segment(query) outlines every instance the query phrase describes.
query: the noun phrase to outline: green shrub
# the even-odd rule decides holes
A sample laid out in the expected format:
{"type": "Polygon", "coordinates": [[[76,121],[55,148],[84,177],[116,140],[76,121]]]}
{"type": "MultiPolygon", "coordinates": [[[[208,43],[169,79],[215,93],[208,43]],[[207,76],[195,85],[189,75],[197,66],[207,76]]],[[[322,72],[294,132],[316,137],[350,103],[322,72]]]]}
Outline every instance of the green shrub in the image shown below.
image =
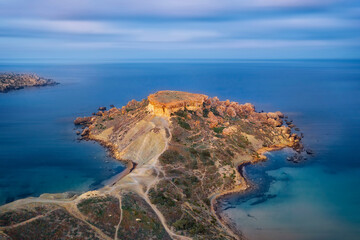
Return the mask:
{"type": "Polygon", "coordinates": [[[176,115],[180,117],[186,118],[188,114],[187,113],[186,111],[182,110],[177,110],[179,111],[175,112],[175,116],[176,115]]]}
{"type": "Polygon", "coordinates": [[[178,118],[178,124],[183,128],[187,130],[191,130],[191,128],[189,124],[187,122],[180,118],[178,118]]]}
{"type": "Polygon", "coordinates": [[[191,176],[190,179],[191,183],[194,184],[198,183],[199,181],[199,179],[195,176],[191,176]]]}
{"type": "Polygon", "coordinates": [[[215,107],[211,107],[210,109],[211,113],[212,111],[215,116],[220,116],[219,112],[217,111],[215,107]]]}
{"type": "Polygon", "coordinates": [[[210,206],[210,199],[208,198],[206,198],[203,200],[206,205],[209,206],[210,206]]]}
{"type": "Polygon", "coordinates": [[[190,164],[189,163],[189,168],[192,169],[198,169],[198,165],[197,160],[192,160],[190,164]]]}
{"type": "Polygon", "coordinates": [[[225,128],[226,127],[215,127],[211,129],[214,131],[214,132],[219,134],[222,133],[225,128]]]}
{"type": "Polygon", "coordinates": [[[206,117],[207,118],[210,111],[208,109],[204,109],[203,112],[203,117],[206,117]]]}
{"type": "Polygon", "coordinates": [[[184,157],[177,151],[173,150],[166,150],[159,158],[160,163],[165,164],[172,164],[179,161],[184,161],[184,157]]]}
{"type": "Polygon", "coordinates": [[[170,207],[174,207],[175,206],[175,202],[171,199],[167,197],[161,192],[157,192],[153,189],[152,188],[149,192],[149,196],[152,203],[154,204],[158,204],[170,207]]]}
{"type": "Polygon", "coordinates": [[[200,156],[201,160],[207,159],[211,157],[211,154],[209,150],[204,150],[200,152],[200,156]]]}

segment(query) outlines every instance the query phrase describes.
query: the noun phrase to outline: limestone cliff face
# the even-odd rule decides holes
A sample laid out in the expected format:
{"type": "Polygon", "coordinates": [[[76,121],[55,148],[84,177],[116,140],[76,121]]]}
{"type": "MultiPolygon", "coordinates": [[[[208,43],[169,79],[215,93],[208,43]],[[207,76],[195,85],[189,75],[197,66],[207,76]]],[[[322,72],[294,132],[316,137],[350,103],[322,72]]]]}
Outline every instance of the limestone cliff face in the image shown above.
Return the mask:
{"type": "Polygon", "coordinates": [[[202,108],[204,101],[209,97],[202,94],[197,94],[178,91],[160,91],[155,93],[148,96],[149,105],[147,109],[155,115],[161,116],[170,117],[171,113],[177,112],[178,110],[182,110],[186,109],[195,111],[202,108]]]}

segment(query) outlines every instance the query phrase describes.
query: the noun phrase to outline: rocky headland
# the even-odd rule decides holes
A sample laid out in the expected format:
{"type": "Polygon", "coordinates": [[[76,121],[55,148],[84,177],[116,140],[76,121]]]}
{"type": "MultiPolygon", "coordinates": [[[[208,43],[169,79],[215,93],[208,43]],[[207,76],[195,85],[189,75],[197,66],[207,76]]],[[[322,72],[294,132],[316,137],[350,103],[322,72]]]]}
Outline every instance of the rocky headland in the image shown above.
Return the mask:
{"type": "Polygon", "coordinates": [[[241,232],[233,228],[231,224],[223,220],[217,212],[217,205],[223,195],[241,192],[250,186],[238,169],[241,165],[267,160],[263,153],[288,147],[302,153],[301,135],[295,134],[285,121],[286,117],[280,112],[257,112],[251,103],[240,104],[229,100],[221,101],[216,97],[212,98],[205,95],[173,91],[160,91],[141,101],[133,100],[121,108],[112,107],[108,110],[103,107],[92,116],[78,118],[73,122],[81,128],[79,132],[81,139],[97,141],[108,149],[114,158],[124,162],[128,166],[125,171],[103,188],[80,195],[56,194],[45,194],[37,198],[27,198],[0,207],[0,238],[9,239],[245,239],[241,232]]]}
{"type": "Polygon", "coordinates": [[[40,77],[35,74],[27,74],[5,73],[0,73],[0,92],[8,92],[8,91],[21,89],[27,87],[49,86],[59,84],[53,80],[40,77]]]}

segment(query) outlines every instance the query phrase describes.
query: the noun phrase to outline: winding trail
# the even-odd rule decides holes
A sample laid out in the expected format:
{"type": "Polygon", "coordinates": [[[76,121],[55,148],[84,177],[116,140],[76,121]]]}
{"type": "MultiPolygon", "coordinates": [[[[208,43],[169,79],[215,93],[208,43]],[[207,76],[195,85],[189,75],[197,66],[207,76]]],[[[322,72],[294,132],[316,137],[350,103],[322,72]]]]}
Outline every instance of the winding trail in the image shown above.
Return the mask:
{"type": "MultiPolygon", "coordinates": [[[[169,128],[169,120],[163,117],[159,119],[155,119],[153,123],[155,126],[164,130],[166,134],[162,134],[164,141],[164,145],[163,149],[158,149],[157,154],[150,159],[138,159],[142,162],[134,170],[130,172],[130,165],[132,170],[132,164],[127,166],[123,173],[119,174],[116,178],[107,185],[96,191],[87,192],[73,199],[59,199],[35,198],[29,198],[16,201],[8,205],[12,208],[31,203],[51,203],[65,208],[67,212],[77,219],[86,224],[104,240],[118,240],[118,233],[123,219],[122,202],[122,197],[121,193],[123,190],[127,190],[135,192],[148,204],[157,216],[163,227],[171,238],[177,240],[191,240],[192,238],[176,234],[167,224],[165,217],[155,205],[151,203],[148,195],[151,188],[159,183],[163,179],[167,177],[159,163],[159,157],[169,148],[169,144],[172,138],[171,132],[169,128]],[[119,201],[119,206],[120,214],[119,221],[116,226],[115,236],[111,237],[107,235],[100,229],[88,222],[87,217],[82,214],[77,207],[78,203],[85,198],[98,195],[107,195],[107,194],[117,198],[119,201]],[[156,175],[152,174],[156,171],[156,175]],[[163,176],[159,176],[161,172],[163,176]]],[[[217,193],[211,196],[211,211],[219,223],[230,235],[236,239],[241,239],[241,237],[236,235],[226,224],[222,222],[214,209],[215,200],[224,193],[217,193]]],[[[135,157],[145,156],[145,154],[139,155],[145,151],[150,151],[146,147],[149,140],[147,135],[141,143],[135,157]]],[[[21,223],[25,224],[28,222],[42,217],[41,215],[21,223]]],[[[238,192],[238,188],[234,190],[238,192]]]]}
{"type": "Polygon", "coordinates": [[[119,199],[119,203],[120,217],[119,222],[116,228],[114,239],[114,240],[118,240],[118,233],[122,220],[123,216],[122,205],[121,198],[122,200],[121,195],[120,193],[118,199],[119,199]]]}

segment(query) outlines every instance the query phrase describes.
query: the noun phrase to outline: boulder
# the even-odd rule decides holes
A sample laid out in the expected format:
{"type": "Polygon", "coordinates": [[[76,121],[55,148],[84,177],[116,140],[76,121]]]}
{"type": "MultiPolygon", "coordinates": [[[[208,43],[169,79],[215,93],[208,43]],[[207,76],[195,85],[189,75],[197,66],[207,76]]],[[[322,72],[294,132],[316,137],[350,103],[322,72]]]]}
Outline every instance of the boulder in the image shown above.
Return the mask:
{"type": "Polygon", "coordinates": [[[236,112],[234,108],[232,107],[227,107],[226,112],[226,114],[233,118],[236,117],[236,112]]]}
{"type": "Polygon", "coordinates": [[[273,112],[268,112],[270,113],[267,113],[268,118],[277,119],[280,117],[275,113],[273,112]]]}
{"type": "Polygon", "coordinates": [[[90,131],[89,128],[86,128],[82,131],[81,136],[83,137],[89,135],[90,131]]]}
{"type": "Polygon", "coordinates": [[[219,114],[219,115],[223,117],[224,115],[224,113],[226,109],[224,106],[220,105],[221,106],[217,106],[216,109],[216,110],[219,114]]]}
{"type": "Polygon", "coordinates": [[[114,107],[109,110],[108,111],[109,115],[111,116],[122,113],[120,111],[120,110],[114,107]]]}
{"type": "Polygon", "coordinates": [[[243,111],[248,112],[246,113],[251,113],[255,112],[255,108],[253,104],[249,103],[246,103],[242,105],[243,111]]]}
{"type": "Polygon", "coordinates": [[[314,151],[310,149],[306,149],[306,153],[309,155],[313,155],[314,153],[314,151]]]}
{"type": "Polygon", "coordinates": [[[106,109],[106,107],[99,107],[98,110],[101,111],[105,111],[106,109]]]}
{"type": "Polygon", "coordinates": [[[276,111],[275,114],[278,114],[276,115],[280,118],[284,118],[284,114],[279,111],[276,111]]]}
{"type": "Polygon", "coordinates": [[[282,134],[289,134],[290,137],[291,129],[285,126],[282,126],[281,128],[282,134]]]}
{"type": "Polygon", "coordinates": [[[236,128],[235,126],[228,126],[230,127],[225,127],[227,128],[223,129],[223,135],[230,135],[238,130],[236,128]]]}
{"type": "Polygon", "coordinates": [[[213,112],[210,111],[208,115],[208,120],[210,124],[210,126],[208,127],[213,128],[217,126],[219,122],[217,118],[213,113],[213,112]]]}
{"type": "Polygon", "coordinates": [[[269,124],[275,127],[280,127],[282,124],[282,122],[278,120],[272,119],[274,118],[269,118],[267,121],[269,124]]]}
{"type": "Polygon", "coordinates": [[[74,120],[74,124],[77,125],[82,125],[91,123],[92,117],[78,117],[74,120]]]}

